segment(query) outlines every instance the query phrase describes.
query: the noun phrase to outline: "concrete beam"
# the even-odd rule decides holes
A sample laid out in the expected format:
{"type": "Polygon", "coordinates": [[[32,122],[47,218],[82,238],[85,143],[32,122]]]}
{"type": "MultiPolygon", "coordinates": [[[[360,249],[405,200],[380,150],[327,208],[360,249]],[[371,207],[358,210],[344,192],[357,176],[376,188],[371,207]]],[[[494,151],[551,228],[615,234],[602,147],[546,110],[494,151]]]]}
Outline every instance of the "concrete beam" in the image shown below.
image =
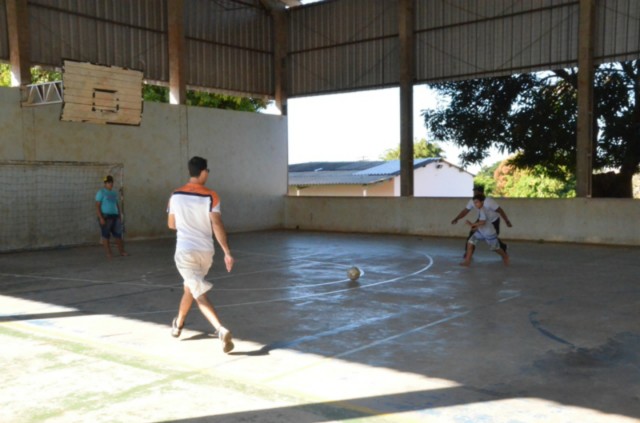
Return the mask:
{"type": "Polygon", "coordinates": [[[170,104],[186,104],[185,50],[184,23],[184,0],[168,0],[167,5],[168,27],[169,82],[170,96],[170,104]]]}
{"type": "Polygon", "coordinates": [[[29,20],[28,5],[28,0],[6,0],[6,8],[8,29],[10,56],[11,74],[11,86],[16,87],[31,84],[30,59],[29,20]]]}
{"type": "Polygon", "coordinates": [[[273,48],[274,54],[273,60],[274,70],[274,96],[276,104],[282,115],[287,116],[287,91],[286,87],[287,75],[287,60],[288,52],[287,48],[288,42],[288,16],[284,2],[276,0],[260,0],[262,5],[271,13],[272,19],[274,26],[274,44],[273,48]]]}
{"type": "Polygon", "coordinates": [[[414,62],[414,0],[398,0],[399,32],[399,60],[400,98],[400,187],[401,197],[410,197],[414,195],[413,144],[413,85],[415,77],[414,62]]]}
{"type": "Polygon", "coordinates": [[[578,94],[577,98],[578,106],[577,131],[576,186],[576,193],[578,197],[592,197],[592,181],[594,123],[593,89],[594,81],[594,59],[593,61],[596,0],[580,0],[578,48],[578,94]]]}

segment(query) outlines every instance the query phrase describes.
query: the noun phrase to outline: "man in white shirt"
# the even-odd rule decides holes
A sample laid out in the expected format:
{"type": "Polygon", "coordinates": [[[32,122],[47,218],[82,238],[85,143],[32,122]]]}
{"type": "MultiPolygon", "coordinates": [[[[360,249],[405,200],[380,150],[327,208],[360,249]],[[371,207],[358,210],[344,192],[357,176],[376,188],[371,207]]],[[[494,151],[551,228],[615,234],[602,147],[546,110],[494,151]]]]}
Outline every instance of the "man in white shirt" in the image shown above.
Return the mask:
{"type": "MultiPolygon", "coordinates": [[[[492,223],[496,231],[496,233],[499,237],[500,231],[500,222],[502,217],[509,228],[513,226],[504,211],[493,198],[485,197],[483,207],[486,211],[488,221],[492,223]]],[[[451,224],[457,224],[457,222],[468,214],[471,210],[475,208],[473,200],[469,200],[465,208],[452,220],[451,224]]],[[[480,185],[475,185],[473,188],[473,195],[484,195],[484,187],[480,185]]],[[[500,240],[499,239],[500,248],[505,252],[507,251],[507,245],[500,240]]],[[[472,228],[467,239],[467,243],[475,230],[472,228]]],[[[467,244],[465,241],[465,256],[466,254],[467,244]]]]}
{"type": "Polygon", "coordinates": [[[234,347],[231,332],[223,326],[212,304],[206,294],[214,285],[204,279],[212,265],[214,252],[213,234],[224,252],[224,260],[227,271],[231,272],[234,262],[227,241],[227,237],[221,217],[219,197],[217,193],[205,187],[209,174],[206,159],[195,156],[188,163],[190,178],[189,182],[172,193],[168,208],[168,227],[177,231],[176,249],[174,259],[179,272],[183,278],[184,290],[177,315],[172,322],[171,336],[179,337],[194,299],[202,313],[218,332],[218,337],[223,343],[223,351],[228,354],[234,347]]]}

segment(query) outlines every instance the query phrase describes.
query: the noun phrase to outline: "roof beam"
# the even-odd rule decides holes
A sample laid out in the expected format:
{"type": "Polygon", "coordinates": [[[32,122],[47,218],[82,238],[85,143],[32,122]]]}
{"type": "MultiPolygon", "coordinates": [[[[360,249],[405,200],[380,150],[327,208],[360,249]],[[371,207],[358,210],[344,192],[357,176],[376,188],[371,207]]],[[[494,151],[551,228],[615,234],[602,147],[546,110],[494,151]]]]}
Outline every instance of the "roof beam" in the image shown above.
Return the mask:
{"type": "Polygon", "coordinates": [[[185,51],[184,20],[184,0],[168,0],[167,5],[168,27],[168,45],[169,67],[169,89],[170,104],[186,104],[185,51]]]}
{"type": "Polygon", "coordinates": [[[6,0],[6,7],[8,30],[10,55],[11,75],[11,86],[16,87],[31,84],[30,62],[29,21],[28,4],[27,0],[6,0]]]}
{"type": "Polygon", "coordinates": [[[288,16],[286,12],[286,8],[283,2],[275,0],[260,0],[264,7],[270,11],[274,27],[273,65],[274,69],[274,95],[276,104],[282,115],[287,116],[287,97],[286,82],[287,78],[288,36],[288,16]]]}

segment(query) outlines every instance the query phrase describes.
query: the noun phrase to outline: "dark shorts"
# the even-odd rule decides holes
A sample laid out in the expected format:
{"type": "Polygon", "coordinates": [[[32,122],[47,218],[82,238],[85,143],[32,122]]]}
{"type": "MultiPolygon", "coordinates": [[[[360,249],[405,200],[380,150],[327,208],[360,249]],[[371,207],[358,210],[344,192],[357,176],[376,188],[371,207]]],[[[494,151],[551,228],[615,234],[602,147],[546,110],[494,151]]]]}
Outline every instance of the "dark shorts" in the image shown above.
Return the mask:
{"type": "Polygon", "coordinates": [[[122,228],[121,221],[119,215],[104,215],[105,224],[100,226],[101,230],[101,235],[102,239],[109,239],[112,234],[114,238],[118,239],[122,239],[122,228]]]}

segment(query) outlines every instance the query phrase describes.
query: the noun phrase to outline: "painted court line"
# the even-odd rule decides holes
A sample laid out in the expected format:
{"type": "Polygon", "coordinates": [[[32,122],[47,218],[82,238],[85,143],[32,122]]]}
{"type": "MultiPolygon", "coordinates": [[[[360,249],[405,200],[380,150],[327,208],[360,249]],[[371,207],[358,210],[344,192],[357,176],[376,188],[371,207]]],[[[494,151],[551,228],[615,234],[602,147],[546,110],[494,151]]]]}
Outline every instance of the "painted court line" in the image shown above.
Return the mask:
{"type": "MultiPolygon", "coordinates": [[[[386,338],[375,341],[329,357],[324,357],[313,363],[264,379],[264,381],[269,382],[322,364],[329,360],[341,358],[369,349],[374,347],[394,340],[441,324],[463,317],[479,309],[486,307],[487,306],[480,306],[468,311],[455,313],[451,315],[424,325],[408,330],[386,338]]],[[[520,297],[519,293],[507,299],[499,300],[500,303],[520,297]]]]}
{"type": "MultiPolygon", "coordinates": [[[[434,263],[432,258],[428,255],[424,254],[430,262],[424,267],[415,272],[397,277],[377,282],[364,285],[360,285],[356,287],[350,287],[342,289],[319,293],[303,295],[299,296],[247,302],[240,303],[216,305],[215,309],[227,308],[251,305],[257,305],[287,301],[293,301],[311,298],[331,295],[356,289],[361,289],[392,283],[424,272],[430,268],[434,263]]],[[[144,315],[166,313],[175,313],[175,309],[169,310],[161,310],[142,312],[138,312],[123,314],[123,316],[144,315]]]]}

